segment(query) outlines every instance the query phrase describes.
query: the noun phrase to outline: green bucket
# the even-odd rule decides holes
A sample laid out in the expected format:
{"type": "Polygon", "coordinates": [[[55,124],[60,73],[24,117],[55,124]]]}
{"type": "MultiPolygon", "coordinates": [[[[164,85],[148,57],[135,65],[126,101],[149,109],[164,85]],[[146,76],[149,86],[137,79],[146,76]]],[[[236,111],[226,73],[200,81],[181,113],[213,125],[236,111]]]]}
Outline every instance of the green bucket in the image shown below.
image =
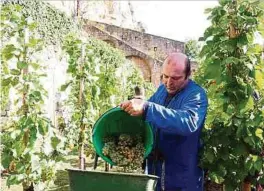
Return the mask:
{"type": "Polygon", "coordinates": [[[151,125],[143,120],[142,117],[137,117],[131,116],[120,108],[116,107],[109,110],[100,117],[96,122],[93,128],[92,137],[92,141],[96,152],[100,157],[111,165],[116,165],[109,157],[103,155],[102,150],[104,145],[103,138],[106,136],[114,136],[122,134],[128,134],[133,136],[136,135],[142,135],[144,142],[145,152],[144,157],[147,157],[150,153],[153,147],[153,143],[154,137],[151,125]]]}

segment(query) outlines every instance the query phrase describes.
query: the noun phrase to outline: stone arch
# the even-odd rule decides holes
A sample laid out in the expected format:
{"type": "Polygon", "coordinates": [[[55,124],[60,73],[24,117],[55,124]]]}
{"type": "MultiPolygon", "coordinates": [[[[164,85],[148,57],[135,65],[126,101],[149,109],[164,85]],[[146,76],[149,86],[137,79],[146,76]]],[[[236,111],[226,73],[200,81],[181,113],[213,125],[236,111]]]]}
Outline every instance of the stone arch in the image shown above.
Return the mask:
{"type": "Polygon", "coordinates": [[[111,40],[105,39],[106,40],[102,40],[105,42],[112,46],[112,47],[116,48],[116,43],[115,42],[111,40]]]}
{"type": "Polygon", "coordinates": [[[139,68],[142,73],[143,77],[145,81],[151,82],[151,69],[149,64],[147,60],[142,58],[138,56],[133,55],[131,56],[126,56],[126,60],[127,59],[133,62],[136,66],[137,67],[139,68]]]}

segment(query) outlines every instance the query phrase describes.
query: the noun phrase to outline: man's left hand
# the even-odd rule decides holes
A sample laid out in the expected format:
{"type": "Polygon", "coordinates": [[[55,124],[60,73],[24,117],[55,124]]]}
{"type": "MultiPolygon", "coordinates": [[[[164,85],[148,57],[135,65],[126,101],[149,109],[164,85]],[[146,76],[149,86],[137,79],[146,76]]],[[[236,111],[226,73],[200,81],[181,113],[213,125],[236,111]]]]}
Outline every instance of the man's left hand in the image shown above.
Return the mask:
{"type": "Polygon", "coordinates": [[[142,116],[144,111],[143,107],[145,103],[145,101],[141,99],[131,99],[133,100],[126,101],[121,103],[120,106],[121,108],[132,116],[142,116]]]}

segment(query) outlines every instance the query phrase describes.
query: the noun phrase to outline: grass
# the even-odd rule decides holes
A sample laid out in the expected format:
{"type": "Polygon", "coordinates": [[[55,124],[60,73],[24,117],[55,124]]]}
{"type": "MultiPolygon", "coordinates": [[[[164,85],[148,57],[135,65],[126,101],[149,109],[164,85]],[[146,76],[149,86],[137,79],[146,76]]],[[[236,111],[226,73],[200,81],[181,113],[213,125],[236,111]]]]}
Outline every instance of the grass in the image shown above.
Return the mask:
{"type": "MultiPolygon", "coordinates": [[[[66,163],[64,163],[61,167],[61,169],[57,171],[56,175],[56,179],[54,181],[55,185],[48,190],[51,191],[69,191],[69,180],[68,173],[66,169],[71,168],[77,168],[78,166],[78,154],[74,155],[72,155],[67,157],[66,163]]],[[[12,185],[9,189],[6,185],[7,176],[3,176],[2,178],[1,176],[1,191],[23,191],[22,185],[12,185]]],[[[90,170],[93,169],[94,160],[90,158],[86,158],[86,168],[90,170]]],[[[98,165],[97,170],[104,170],[104,163],[103,161],[99,159],[98,161],[98,165]]]]}

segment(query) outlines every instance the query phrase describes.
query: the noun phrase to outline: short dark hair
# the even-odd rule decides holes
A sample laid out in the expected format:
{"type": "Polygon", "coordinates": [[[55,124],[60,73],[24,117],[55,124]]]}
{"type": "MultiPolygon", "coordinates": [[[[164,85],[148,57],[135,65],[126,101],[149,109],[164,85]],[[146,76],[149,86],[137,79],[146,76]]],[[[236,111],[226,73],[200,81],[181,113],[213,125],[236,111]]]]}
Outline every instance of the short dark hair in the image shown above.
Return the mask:
{"type": "Polygon", "coordinates": [[[185,71],[185,75],[186,73],[185,78],[186,80],[188,76],[189,77],[191,73],[191,62],[188,56],[185,63],[186,64],[185,71]]]}

